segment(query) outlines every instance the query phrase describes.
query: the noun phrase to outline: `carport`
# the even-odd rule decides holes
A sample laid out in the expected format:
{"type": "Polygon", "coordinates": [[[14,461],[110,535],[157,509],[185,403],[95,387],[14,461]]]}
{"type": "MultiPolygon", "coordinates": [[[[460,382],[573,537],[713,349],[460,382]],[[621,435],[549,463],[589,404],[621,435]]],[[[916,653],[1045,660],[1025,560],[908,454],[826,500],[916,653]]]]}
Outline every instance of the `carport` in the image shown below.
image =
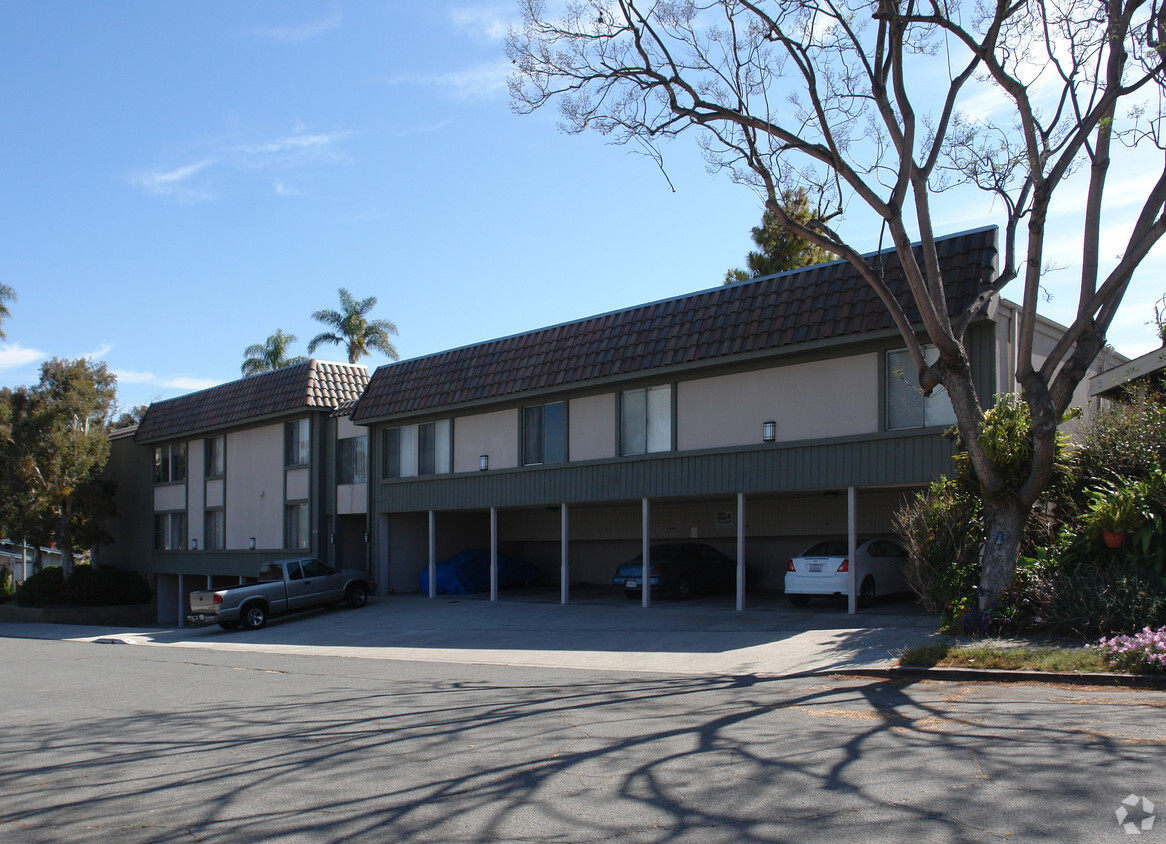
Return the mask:
{"type": "MultiPolygon", "coordinates": [[[[490,557],[489,601],[500,601],[498,557],[505,554],[534,562],[542,572],[544,584],[557,584],[559,604],[570,603],[573,587],[609,584],[615,565],[640,552],[651,566],[651,550],[654,543],[688,541],[709,543],[736,561],[735,610],[747,609],[747,587],[760,586],[775,590],[782,585],[785,562],[821,536],[847,536],[852,557],[860,534],[890,534],[890,515],[910,488],[846,488],[781,494],[739,493],[730,498],[721,496],[641,498],[637,500],[451,510],[380,514],[378,545],[385,552],[376,563],[378,580],[399,591],[417,591],[417,575],[426,568],[429,598],[437,598],[437,563],[455,552],[477,548],[487,549],[490,557]],[[752,568],[747,578],[745,562],[752,568]]],[[[857,588],[851,568],[848,610],[855,613],[857,588]]],[[[652,597],[645,578],[640,604],[651,607],[652,597]]]]}

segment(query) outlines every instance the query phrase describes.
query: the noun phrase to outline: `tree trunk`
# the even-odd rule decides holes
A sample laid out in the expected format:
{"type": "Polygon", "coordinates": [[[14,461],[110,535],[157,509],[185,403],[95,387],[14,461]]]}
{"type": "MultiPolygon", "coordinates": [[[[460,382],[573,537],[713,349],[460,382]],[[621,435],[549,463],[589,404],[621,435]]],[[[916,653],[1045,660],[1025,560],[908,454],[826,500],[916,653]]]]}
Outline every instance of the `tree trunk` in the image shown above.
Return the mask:
{"type": "Polygon", "coordinates": [[[62,557],[62,572],[66,580],[72,576],[74,568],[74,556],[71,533],[71,509],[65,505],[61,507],[61,517],[59,521],[58,540],[62,557]]]}
{"type": "Polygon", "coordinates": [[[1000,603],[1001,597],[1012,584],[1021,543],[1031,506],[1026,506],[1010,495],[1007,500],[998,503],[986,501],[984,506],[985,524],[985,543],[981,561],[981,571],[979,595],[979,606],[982,611],[1000,603]]]}

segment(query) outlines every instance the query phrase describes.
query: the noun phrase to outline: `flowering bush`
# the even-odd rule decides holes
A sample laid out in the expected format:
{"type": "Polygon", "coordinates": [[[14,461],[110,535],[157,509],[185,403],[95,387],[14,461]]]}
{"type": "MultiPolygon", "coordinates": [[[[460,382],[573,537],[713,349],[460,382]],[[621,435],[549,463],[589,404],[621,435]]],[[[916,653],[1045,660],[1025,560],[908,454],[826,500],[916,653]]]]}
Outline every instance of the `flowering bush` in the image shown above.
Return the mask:
{"type": "Polygon", "coordinates": [[[1155,631],[1148,626],[1135,636],[1118,635],[1108,638],[1102,637],[1097,644],[1085,646],[1099,651],[1112,667],[1130,673],[1166,673],[1166,627],[1162,627],[1155,631]]]}

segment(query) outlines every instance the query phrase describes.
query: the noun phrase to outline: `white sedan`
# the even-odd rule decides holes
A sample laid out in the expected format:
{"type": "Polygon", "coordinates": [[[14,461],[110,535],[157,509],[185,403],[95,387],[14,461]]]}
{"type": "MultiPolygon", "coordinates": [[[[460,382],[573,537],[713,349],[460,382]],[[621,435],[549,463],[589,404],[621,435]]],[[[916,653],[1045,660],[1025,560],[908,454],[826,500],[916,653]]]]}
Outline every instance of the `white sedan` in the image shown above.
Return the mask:
{"type": "MultiPolygon", "coordinates": [[[[814,595],[849,595],[849,571],[850,563],[847,539],[819,541],[801,555],[790,560],[785,575],[785,592],[793,606],[805,606],[814,595]]],[[[886,540],[860,540],[857,548],[856,561],[856,579],[859,607],[869,606],[877,596],[908,591],[904,570],[906,552],[896,543],[886,540]]]]}

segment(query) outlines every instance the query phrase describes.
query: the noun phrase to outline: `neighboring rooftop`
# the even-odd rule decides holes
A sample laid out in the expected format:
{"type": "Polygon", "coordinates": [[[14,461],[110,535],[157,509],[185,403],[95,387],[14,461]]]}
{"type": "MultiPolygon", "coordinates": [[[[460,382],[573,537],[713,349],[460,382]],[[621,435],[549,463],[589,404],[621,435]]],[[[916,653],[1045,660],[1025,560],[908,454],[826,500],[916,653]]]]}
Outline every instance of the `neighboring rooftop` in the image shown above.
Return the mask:
{"type": "Polygon", "coordinates": [[[269,417],[286,415],[305,409],[333,410],[359,397],[370,380],[366,366],[310,360],[306,362],[249,377],[172,399],[152,403],[138,427],[134,440],[145,442],[190,435],[269,417]]]}
{"type": "MultiPolygon", "coordinates": [[[[875,293],[847,261],[835,261],[760,279],[735,283],[658,302],[384,366],[377,369],[351,417],[358,422],[424,411],[684,364],[711,361],[724,356],[762,352],[786,346],[893,328],[893,321],[875,293]]],[[[987,227],[936,240],[952,317],[958,315],[996,276],[997,228],[987,227]]],[[[883,251],[886,282],[900,302],[910,302],[900,263],[893,250],[883,251]]],[[[913,305],[906,309],[913,322],[920,318],[913,305]]]]}
{"type": "Polygon", "coordinates": [[[1166,377],[1166,347],[1162,347],[1133,360],[1130,360],[1090,378],[1089,397],[1099,396],[1112,397],[1120,394],[1122,389],[1136,382],[1150,382],[1155,379],[1160,380],[1166,377]]]}

